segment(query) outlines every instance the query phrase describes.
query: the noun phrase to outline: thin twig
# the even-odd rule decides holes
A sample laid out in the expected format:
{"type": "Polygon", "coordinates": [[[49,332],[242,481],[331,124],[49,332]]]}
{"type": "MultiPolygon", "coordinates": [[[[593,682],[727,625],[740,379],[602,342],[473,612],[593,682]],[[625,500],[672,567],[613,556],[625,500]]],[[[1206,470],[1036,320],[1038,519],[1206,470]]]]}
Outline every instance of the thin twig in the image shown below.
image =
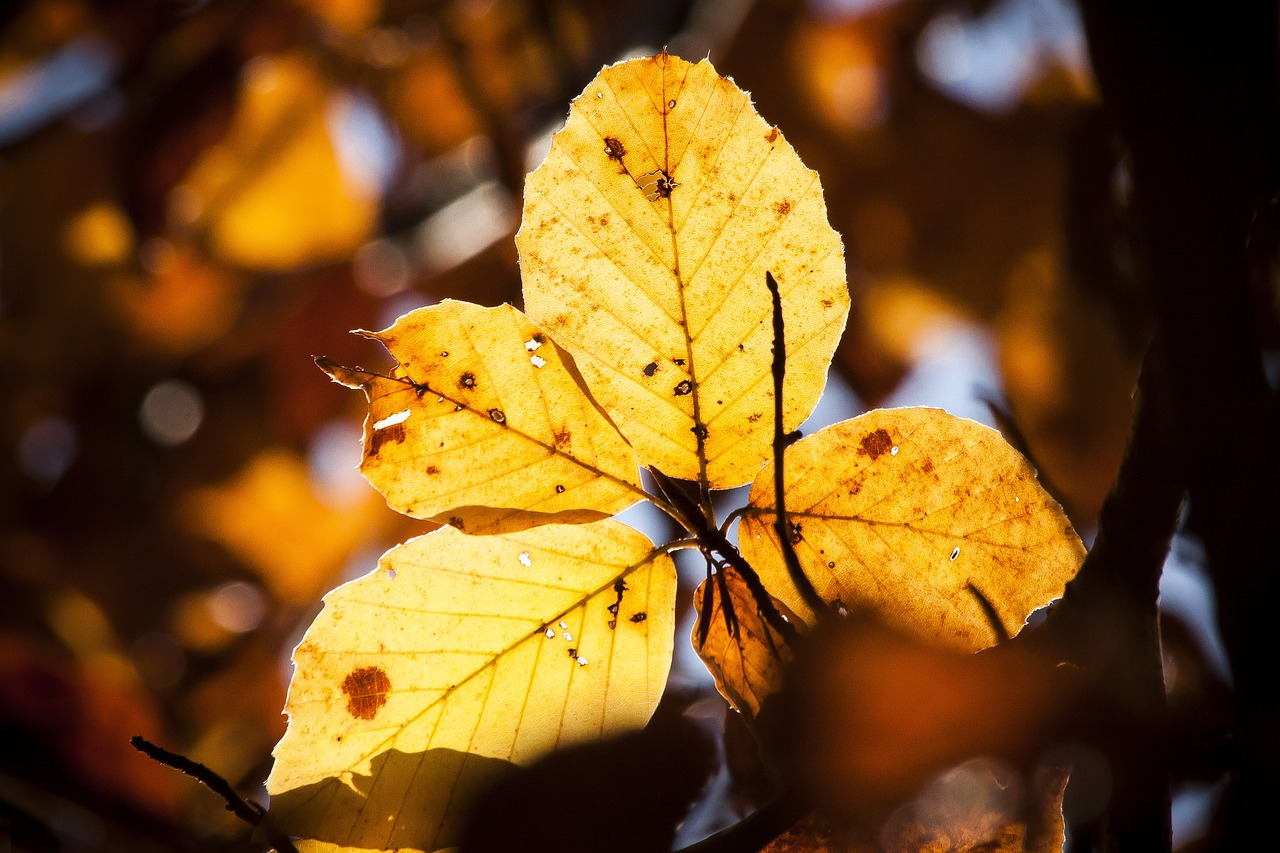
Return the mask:
{"type": "Polygon", "coordinates": [[[273,830],[268,823],[264,822],[267,812],[261,805],[243,798],[235,792],[229,782],[210,768],[185,756],[166,750],[140,736],[133,736],[130,742],[133,747],[158,763],[176,770],[196,780],[225,801],[227,810],[243,821],[254,827],[262,827],[267,831],[268,842],[281,853],[298,853],[290,838],[273,830]]]}
{"type": "Polygon", "coordinates": [[[827,610],[825,603],[803,571],[792,541],[785,501],[784,456],[786,448],[801,436],[798,432],[786,432],[783,423],[783,393],[786,357],[784,324],[779,286],[770,271],[766,271],[766,283],[772,298],[773,332],[774,336],[772,370],[774,390],[774,438],[773,442],[775,501],[775,529],[788,573],[802,598],[818,618],[827,610]]]}

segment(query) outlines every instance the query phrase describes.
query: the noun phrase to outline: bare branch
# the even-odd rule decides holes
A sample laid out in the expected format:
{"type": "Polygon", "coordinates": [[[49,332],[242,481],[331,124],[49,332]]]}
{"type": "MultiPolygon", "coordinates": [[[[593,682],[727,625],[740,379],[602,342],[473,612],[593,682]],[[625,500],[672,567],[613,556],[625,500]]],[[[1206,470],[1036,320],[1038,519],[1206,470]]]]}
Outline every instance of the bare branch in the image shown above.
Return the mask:
{"type": "Polygon", "coordinates": [[[784,324],[779,287],[771,272],[766,271],[766,283],[772,298],[773,330],[774,336],[772,370],[774,390],[774,419],[775,431],[773,444],[775,500],[775,529],[788,573],[802,598],[819,618],[828,608],[803,571],[793,544],[785,503],[784,468],[784,456],[786,448],[800,437],[799,432],[786,433],[783,424],[783,393],[786,357],[784,324]]]}

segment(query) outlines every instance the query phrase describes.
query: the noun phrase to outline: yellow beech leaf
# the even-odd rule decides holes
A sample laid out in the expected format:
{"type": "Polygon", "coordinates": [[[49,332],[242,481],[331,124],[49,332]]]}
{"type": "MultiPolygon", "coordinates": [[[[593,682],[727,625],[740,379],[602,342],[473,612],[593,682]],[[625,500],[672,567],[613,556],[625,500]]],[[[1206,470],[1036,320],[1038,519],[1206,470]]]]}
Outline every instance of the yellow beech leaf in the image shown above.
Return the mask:
{"type": "Polygon", "coordinates": [[[769,270],[780,285],[786,333],[785,427],[795,428],[816,404],[849,308],[841,238],[829,227],[818,175],[804,166],[789,143],[757,114],[746,95],[705,61],[693,65],[665,53],[607,67],[573,103],[566,127],[555,136],[547,160],[527,179],[522,227],[517,235],[527,312],[576,355],[587,384],[637,450],[643,464],[656,466],[669,475],[727,488],[748,482],[772,453],[772,314],[765,274],[769,270]]]}
{"type": "Polygon", "coordinates": [[[548,525],[519,533],[476,538],[445,527],[388,551],[375,571],[328,594],[322,611],[294,653],[295,670],[286,706],[290,726],[274,752],[276,762],[266,786],[272,797],[270,818],[279,829],[304,839],[301,849],[434,851],[455,844],[471,797],[512,764],[526,764],[557,748],[644,726],[662,694],[672,657],[676,577],[672,561],[635,530],[611,520],[585,525],[548,525]]]}
{"type": "Polygon", "coordinates": [[[365,422],[363,472],[393,508],[413,516],[448,523],[471,534],[523,528],[546,522],[582,522],[602,519],[645,497],[639,482],[636,455],[605,414],[593,404],[570,357],[509,304],[490,309],[448,299],[441,304],[404,314],[389,330],[369,335],[383,343],[400,362],[389,377],[340,367],[322,359],[319,364],[338,382],[365,389],[371,407],[365,422]]]}
{"type": "MultiPolygon", "coordinates": [[[[1057,503],[1041,488],[1030,465],[992,429],[934,408],[876,410],[824,429],[794,444],[785,454],[785,493],[792,540],[804,572],[822,598],[852,608],[873,607],[885,621],[929,640],[968,651],[986,648],[998,640],[983,603],[990,603],[1008,635],[1016,634],[1032,611],[1058,597],[1083,560],[1085,549],[1057,503]]],[[[810,614],[789,580],[775,533],[773,464],[757,478],[738,532],[743,555],[758,571],[765,586],[800,614],[810,614]]]]}
{"type": "Polygon", "coordinates": [[[760,614],[750,590],[735,569],[729,567],[721,569],[737,623],[737,636],[731,632],[725,618],[721,591],[715,580],[704,581],[695,592],[693,611],[701,615],[708,583],[715,588],[705,641],[699,642],[699,626],[695,624],[692,639],[695,649],[713,676],[719,691],[734,708],[750,719],[757,717],[765,699],[782,688],[784,668],[791,660],[792,652],[785,638],[772,628],[760,614]]]}

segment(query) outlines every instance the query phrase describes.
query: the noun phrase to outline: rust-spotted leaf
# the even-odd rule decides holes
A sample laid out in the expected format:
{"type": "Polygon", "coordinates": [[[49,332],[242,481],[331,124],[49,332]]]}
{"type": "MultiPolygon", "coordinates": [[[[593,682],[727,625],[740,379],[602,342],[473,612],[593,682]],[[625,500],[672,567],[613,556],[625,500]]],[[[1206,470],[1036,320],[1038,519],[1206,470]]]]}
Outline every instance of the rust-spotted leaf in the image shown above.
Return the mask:
{"type": "Polygon", "coordinates": [[[413,516],[451,524],[471,534],[518,529],[545,522],[581,522],[601,519],[643,498],[635,454],[605,414],[590,401],[571,358],[522,314],[508,305],[487,309],[456,300],[404,314],[389,330],[374,334],[400,362],[388,377],[321,362],[338,382],[364,388],[369,399],[361,470],[393,508],[413,516]]]}
{"type": "MultiPolygon", "coordinates": [[[[804,572],[823,599],[853,608],[874,608],[887,622],[929,640],[960,649],[979,650],[997,641],[987,604],[1008,634],[1017,634],[1031,612],[1058,597],[1083,560],[1084,547],[1057,503],[1040,486],[1030,465],[992,429],[937,409],[909,408],[873,411],[822,430],[795,443],[785,454],[785,495],[792,540],[804,572]]],[[[743,554],[758,570],[767,588],[800,614],[810,614],[788,577],[774,530],[774,484],[771,464],[757,479],[738,532],[743,554]]]]}
{"type": "Polygon", "coordinates": [[[270,818],[280,830],[301,837],[303,850],[438,850],[455,844],[471,797],[513,764],[526,764],[557,748],[643,726],[658,703],[671,663],[676,582],[673,562],[638,532],[612,520],[582,525],[548,525],[512,534],[472,538],[446,527],[388,551],[377,570],[328,594],[323,609],[294,653],[295,670],[287,702],[289,729],[274,751],[276,762],[267,784],[272,800],[270,818]]]}
{"type": "Polygon", "coordinates": [[[829,227],[820,183],[778,131],[757,114],[745,93],[703,61],[694,65],[666,53],[607,67],[573,103],[566,127],[554,137],[548,160],[527,178],[523,224],[517,236],[527,309],[531,317],[574,351],[589,387],[637,450],[643,464],[718,488],[747,483],[772,453],[771,304],[764,278],[768,270],[779,283],[788,338],[784,423],[789,430],[798,425],[816,404],[849,308],[841,238],[829,227]]]}

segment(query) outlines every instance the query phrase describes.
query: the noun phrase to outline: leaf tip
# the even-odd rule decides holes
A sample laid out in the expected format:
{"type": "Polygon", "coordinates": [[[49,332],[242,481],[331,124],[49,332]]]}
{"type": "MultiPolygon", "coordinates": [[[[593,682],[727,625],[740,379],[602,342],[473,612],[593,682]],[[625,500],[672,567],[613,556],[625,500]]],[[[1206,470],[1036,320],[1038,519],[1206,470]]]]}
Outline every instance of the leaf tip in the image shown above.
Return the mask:
{"type": "Polygon", "coordinates": [[[369,373],[360,369],[346,367],[326,356],[313,356],[314,363],[335,382],[353,389],[363,388],[367,386],[369,373]]]}

